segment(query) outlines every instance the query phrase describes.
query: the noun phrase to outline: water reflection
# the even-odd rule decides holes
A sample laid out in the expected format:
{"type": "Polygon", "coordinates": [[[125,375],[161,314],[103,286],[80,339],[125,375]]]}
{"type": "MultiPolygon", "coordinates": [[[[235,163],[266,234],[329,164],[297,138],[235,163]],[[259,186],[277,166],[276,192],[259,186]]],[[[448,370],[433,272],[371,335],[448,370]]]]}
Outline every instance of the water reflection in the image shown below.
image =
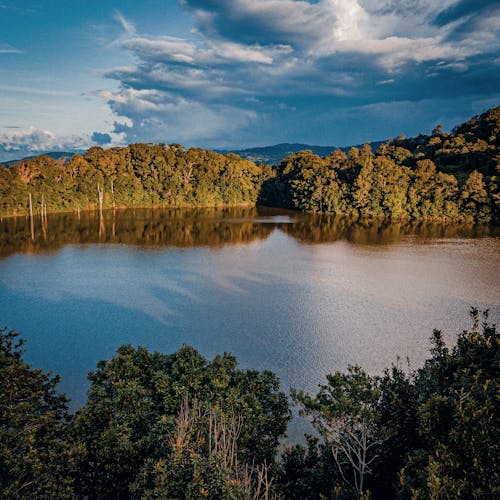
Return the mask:
{"type": "Polygon", "coordinates": [[[275,370],[285,387],[293,386],[313,390],[328,372],[356,363],[376,373],[397,359],[409,356],[416,367],[427,355],[429,335],[434,327],[442,328],[450,341],[456,332],[467,327],[467,312],[470,305],[490,309],[493,322],[500,318],[498,257],[500,249],[498,230],[492,227],[354,222],[338,218],[259,208],[240,210],[129,210],[92,213],[49,215],[42,220],[25,218],[7,219],[0,222],[0,307],[0,324],[17,328],[27,340],[27,356],[31,363],[63,375],[62,389],[72,397],[76,407],[85,400],[85,375],[99,360],[111,357],[118,346],[128,342],[168,353],[188,342],[209,357],[225,351],[233,352],[244,367],[275,370]]]}
{"type": "Polygon", "coordinates": [[[103,243],[157,247],[221,247],[225,245],[245,244],[267,238],[276,228],[303,243],[314,244],[344,240],[357,245],[397,243],[410,235],[422,240],[428,239],[473,238],[499,235],[499,229],[492,226],[476,226],[451,224],[395,223],[384,221],[357,221],[329,215],[314,215],[260,207],[243,209],[213,209],[195,210],[155,209],[111,210],[103,212],[101,217],[98,211],[75,214],[53,214],[42,217],[24,217],[8,218],[0,221],[0,258],[16,253],[34,253],[58,250],[65,245],[103,243]]]}

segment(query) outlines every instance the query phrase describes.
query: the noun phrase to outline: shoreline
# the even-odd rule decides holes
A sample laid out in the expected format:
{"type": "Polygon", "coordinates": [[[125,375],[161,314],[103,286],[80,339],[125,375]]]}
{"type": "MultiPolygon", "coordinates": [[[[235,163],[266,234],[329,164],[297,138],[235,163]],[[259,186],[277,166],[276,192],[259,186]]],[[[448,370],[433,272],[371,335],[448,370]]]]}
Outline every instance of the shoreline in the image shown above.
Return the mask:
{"type": "MultiPolygon", "coordinates": [[[[493,220],[486,222],[475,221],[465,218],[447,218],[439,217],[435,218],[421,217],[380,217],[367,215],[327,212],[307,211],[294,208],[268,205],[256,203],[240,203],[238,204],[220,204],[195,206],[191,205],[164,205],[160,204],[142,205],[131,205],[133,206],[120,205],[113,207],[103,207],[102,212],[133,210],[144,210],[148,209],[155,210],[184,210],[231,209],[258,208],[258,207],[289,211],[298,214],[344,218],[355,222],[370,223],[368,222],[379,223],[383,222],[399,224],[404,223],[461,224],[475,226],[488,226],[499,227],[500,223],[493,220]]],[[[0,223],[7,219],[24,218],[43,218],[48,215],[89,213],[96,212],[100,212],[100,209],[93,204],[91,208],[48,210],[44,213],[38,211],[30,215],[28,212],[20,214],[10,214],[4,215],[0,213],[0,223]]]]}

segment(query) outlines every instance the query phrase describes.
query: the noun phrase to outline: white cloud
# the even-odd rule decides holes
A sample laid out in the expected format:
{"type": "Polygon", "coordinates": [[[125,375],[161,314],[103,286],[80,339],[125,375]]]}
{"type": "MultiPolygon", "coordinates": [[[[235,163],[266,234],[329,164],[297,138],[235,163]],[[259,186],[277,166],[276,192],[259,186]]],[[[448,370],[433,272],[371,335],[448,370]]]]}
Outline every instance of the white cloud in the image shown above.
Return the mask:
{"type": "Polygon", "coordinates": [[[475,12],[473,22],[467,24],[467,16],[449,16],[447,9],[461,7],[461,0],[318,0],[183,0],[182,4],[192,13],[197,29],[183,38],[168,35],[154,36],[139,32],[133,24],[117,11],[116,17],[124,31],[114,43],[132,56],[133,64],[109,69],[101,74],[120,83],[117,91],[99,93],[122,123],[116,125],[115,132],[121,134],[125,141],[153,140],[206,143],[219,135],[226,144],[228,137],[249,129],[265,117],[269,118],[283,98],[291,100],[280,110],[284,113],[295,113],[308,99],[313,101],[320,96],[339,102],[345,97],[347,107],[359,97],[374,103],[390,99],[389,92],[398,91],[398,99],[417,100],[419,89],[432,75],[467,74],[471,67],[469,59],[498,51],[499,39],[495,25],[495,12],[475,12]],[[451,20],[439,23],[435,19],[444,12],[451,20]],[[467,36],[460,33],[466,28],[467,36]]]}
{"type": "Polygon", "coordinates": [[[121,25],[125,33],[129,35],[132,35],[136,33],[136,30],[134,24],[127,19],[122,15],[120,11],[116,10],[115,11],[115,18],[121,25]]]}
{"type": "Polygon", "coordinates": [[[191,143],[202,137],[208,140],[219,137],[223,134],[230,136],[233,131],[249,125],[256,120],[256,113],[252,111],[247,111],[228,105],[213,107],[159,90],[146,90],[124,89],[117,92],[102,91],[101,95],[120,119],[121,123],[115,123],[115,132],[125,134],[127,142],[176,142],[191,143]]]}
{"type": "Polygon", "coordinates": [[[55,143],[56,136],[52,132],[45,130],[40,130],[33,128],[26,130],[14,130],[0,133],[0,148],[5,151],[10,151],[22,149],[30,149],[34,151],[50,149],[51,145],[55,143]]]}
{"type": "Polygon", "coordinates": [[[14,159],[19,159],[25,156],[39,154],[50,151],[71,151],[85,149],[89,147],[92,143],[89,137],[78,137],[74,136],[66,137],[59,137],[50,130],[43,130],[32,127],[28,129],[10,129],[6,131],[0,132],[0,161],[8,161],[14,159]]]}
{"type": "Polygon", "coordinates": [[[238,28],[246,24],[255,29],[264,39],[292,46],[296,52],[312,57],[334,57],[340,53],[372,54],[378,56],[375,61],[383,68],[392,71],[394,67],[409,62],[433,61],[442,58],[452,59],[467,57],[493,50],[499,45],[490,46],[496,38],[494,33],[498,18],[495,13],[477,20],[475,29],[478,35],[462,40],[448,40],[448,35],[465,20],[460,19],[445,26],[438,26],[433,21],[436,15],[457,4],[459,0],[443,0],[439,2],[432,0],[323,0],[317,2],[286,0],[219,0],[211,2],[185,0],[185,5],[193,7],[202,32],[209,37],[232,36],[237,39],[246,39],[248,35],[238,33],[238,28]],[[203,14],[211,9],[215,9],[209,17],[203,14]]]}
{"type": "Polygon", "coordinates": [[[176,37],[164,36],[153,38],[146,36],[137,36],[121,37],[115,43],[133,54],[140,59],[147,60],[151,62],[164,63],[210,64],[247,63],[272,64],[276,57],[292,52],[292,48],[288,45],[279,45],[265,46],[258,44],[248,45],[222,40],[204,40],[196,42],[176,37]]]}

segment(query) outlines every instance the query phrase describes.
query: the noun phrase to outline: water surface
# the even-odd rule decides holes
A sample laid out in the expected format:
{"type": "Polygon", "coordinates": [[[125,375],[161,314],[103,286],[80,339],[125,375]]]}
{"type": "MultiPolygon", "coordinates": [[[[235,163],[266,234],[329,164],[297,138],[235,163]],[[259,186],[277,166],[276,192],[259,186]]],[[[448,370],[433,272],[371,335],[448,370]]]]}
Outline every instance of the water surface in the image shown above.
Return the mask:
{"type": "Polygon", "coordinates": [[[4,219],[0,224],[0,323],[18,329],[27,340],[27,358],[35,365],[62,374],[61,389],[71,396],[75,408],[85,400],[87,374],[99,360],[109,358],[123,342],[171,353],[187,342],[208,357],[226,351],[236,355],[242,367],[273,370],[279,375],[285,388],[292,386],[314,390],[327,373],[356,363],[375,374],[398,359],[410,358],[413,367],[419,366],[426,357],[432,328],[441,328],[450,342],[459,330],[469,327],[468,312],[470,305],[489,310],[494,322],[500,317],[499,266],[500,239],[495,228],[414,224],[356,223],[330,217],[259,208],[243,210],[176,211],[172,210],[132,210],[107,212],[102,220],[96,213],[53,215],[43,222],[36,218],[32,227],[28,218],[4,219]]]}

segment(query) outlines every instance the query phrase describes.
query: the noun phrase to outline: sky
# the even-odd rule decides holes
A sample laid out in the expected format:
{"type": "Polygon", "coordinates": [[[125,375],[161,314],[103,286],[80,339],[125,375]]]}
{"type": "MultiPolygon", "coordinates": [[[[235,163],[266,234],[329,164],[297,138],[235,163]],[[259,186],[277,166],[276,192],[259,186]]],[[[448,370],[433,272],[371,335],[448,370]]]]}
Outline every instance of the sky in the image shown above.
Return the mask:
{"type": "Polygon", "coordinates": [[[428,132],[440,123],[446,130],[500,103],[500,2],[496,0],[24,0],[0,0],[0,162],[48,150],[75,150],[97,145],[105,147],[140,142],[162,142],[214,148],[242,148],[288,142],[341,146],[386,139],[403,133],[410,136],[428,132]]]}

